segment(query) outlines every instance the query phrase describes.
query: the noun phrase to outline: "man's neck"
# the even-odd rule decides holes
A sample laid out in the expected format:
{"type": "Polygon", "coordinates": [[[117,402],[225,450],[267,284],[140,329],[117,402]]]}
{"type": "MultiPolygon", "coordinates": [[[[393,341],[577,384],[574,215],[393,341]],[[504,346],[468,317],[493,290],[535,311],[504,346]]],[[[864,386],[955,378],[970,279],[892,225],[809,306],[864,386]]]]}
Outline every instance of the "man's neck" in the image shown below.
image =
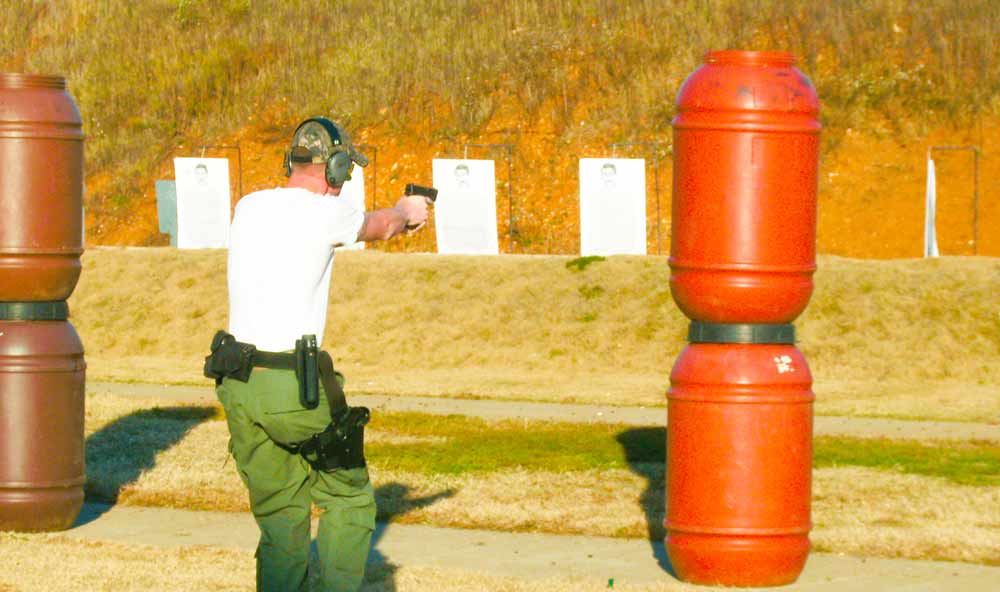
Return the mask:
{"type": "Polygon", "coordinates": [[[299,175],[293,174],[286,184],[286,188],[302,188],[313,193],[324,195],[327,193],[328,187],[326,181],[309,175],[299,175]]]}

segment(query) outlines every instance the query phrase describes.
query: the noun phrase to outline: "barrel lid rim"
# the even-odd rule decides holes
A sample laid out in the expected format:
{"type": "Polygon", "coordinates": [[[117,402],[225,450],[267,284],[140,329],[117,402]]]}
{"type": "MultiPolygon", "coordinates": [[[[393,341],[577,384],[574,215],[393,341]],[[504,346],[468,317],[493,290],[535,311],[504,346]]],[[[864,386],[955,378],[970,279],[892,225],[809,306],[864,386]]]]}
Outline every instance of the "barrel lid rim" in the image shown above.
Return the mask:
{"type": "Polygon", "coordinates": [[[748,344],[763,344],[790,345],[796,342],[795,328],[793,324],[712,323],[694,320],[690,323],[688,337],[689,343],[748,344]]]}
{"type": "Polygon", "coordinates": [[[706,53],[704,59],[705,63],[716,64],[749,65],[794,66],[796,62],[796,57],[793,53],[786,51],[760,51],[728,49],[726,50],[713,50],[706,53]]]}
{"type": "Polygon", "coordinates": [[[0,302],[0,321],[66,321],[69,317],[69,308],[66,301],[38,301],[36,302],[0,302]]]}
{"type": "Polygon", "coordinates": [[[58,75],[35,74],[25,73],[0,73],[0,88],[29,88],[34,87],[66,89],[66,80],[64,76],[58,75]]]}

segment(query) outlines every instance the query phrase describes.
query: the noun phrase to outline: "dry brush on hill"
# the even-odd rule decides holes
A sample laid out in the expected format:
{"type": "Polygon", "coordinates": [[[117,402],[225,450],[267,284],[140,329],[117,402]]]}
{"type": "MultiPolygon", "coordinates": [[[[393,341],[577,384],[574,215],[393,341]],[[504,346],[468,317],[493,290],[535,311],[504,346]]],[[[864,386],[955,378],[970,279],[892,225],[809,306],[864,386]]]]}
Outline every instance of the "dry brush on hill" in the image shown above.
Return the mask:
{"type": "MultiPolygon", "coordinates": [[[[349,391],[655,405],[663,404],[670,367],[686,341],[687,322],[671,300],[667,259],[654,257],[614,257],[579,267],[571,257],[545,256],[472,257],[368,252],[337,254],[325,342],[348,377],[349,391]]],[[[1000,260],[988,258],[945,258],[933,260],[865,261],[821,256],[813,300],[797,324],[799,343],[816,377],[817,409],[825,413],[995,421],[1000,414],[1000,322],[995,305],[1000,289],[1000,260]]],[[[213,332],[228,325],[224,251],[107,248],[87,251],[80,283],[70,302],[72,319],[87,346],[90,379],[207,384],[200,371],[213,332]]]]}

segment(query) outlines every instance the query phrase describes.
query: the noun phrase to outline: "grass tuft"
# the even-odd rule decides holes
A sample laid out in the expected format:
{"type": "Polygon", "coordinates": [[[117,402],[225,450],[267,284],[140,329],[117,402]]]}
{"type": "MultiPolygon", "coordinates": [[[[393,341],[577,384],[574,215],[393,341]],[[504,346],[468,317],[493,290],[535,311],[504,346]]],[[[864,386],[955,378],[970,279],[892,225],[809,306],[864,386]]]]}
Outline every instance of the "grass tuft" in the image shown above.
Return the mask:
{"type": "Polygon", "coordinates": [[[602,256],[585,256],[572,259],[566,262],[565,266],[568,269],[574,270],[578,272],[582,271],[592,264],[600,262],[606,261],[606,258],[602,256]]]}
{"type": "Polygon", "coordinates": [[[579,294],[586,300],[591,300],[600,296],[605,292],[604,288],[598,285],[592,285],[588,286],[581,286],[578,290],[579,294]]]}

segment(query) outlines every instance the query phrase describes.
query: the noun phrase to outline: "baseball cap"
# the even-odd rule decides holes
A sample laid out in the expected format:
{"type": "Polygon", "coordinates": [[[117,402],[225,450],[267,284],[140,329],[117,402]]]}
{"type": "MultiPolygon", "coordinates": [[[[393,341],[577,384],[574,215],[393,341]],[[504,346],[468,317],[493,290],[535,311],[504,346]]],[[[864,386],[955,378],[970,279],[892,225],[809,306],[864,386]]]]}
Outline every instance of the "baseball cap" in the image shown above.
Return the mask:
{"type": "Polygon", "coordinates": [[[354,148],[346,132],[336,124],[326,118],[316,117],[307,120],[300,124],[294,133],[289,158],[290,162],[319,164],[327,162],[334,153],[341,152],[348,154],[352,161],[360,166],[365,167],[369,162],[366,156],[354,148]]]}

